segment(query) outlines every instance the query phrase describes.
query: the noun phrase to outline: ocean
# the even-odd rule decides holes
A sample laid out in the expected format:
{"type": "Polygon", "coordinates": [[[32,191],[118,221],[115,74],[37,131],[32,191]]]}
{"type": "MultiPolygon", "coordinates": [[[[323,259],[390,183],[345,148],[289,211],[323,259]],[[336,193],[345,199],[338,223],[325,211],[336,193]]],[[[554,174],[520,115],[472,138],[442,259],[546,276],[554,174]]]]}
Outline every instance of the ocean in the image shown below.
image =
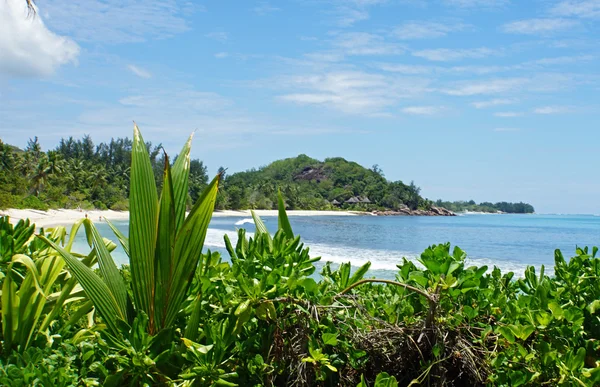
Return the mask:
{"type": "MultiPolygon", "coordinates": [[[[430,245],[448,242],[461,248],[467,253],[469,265],[486,265],[491,268],[497,265],[503,272],[512,271],[519,277],[529,264],[539,269],[543,264],[551,275],[554,262],[554,249],[561,249],[566,257],[573,256],[576,247],[600,245],[600,217],[588,215],[515,215],[465,214],[457,217],[422,217],[328,216],[301,216],[289,217],[295,233],[301,235],[305,246],[310,247],[311,257],[322,257],[321,264],[328,261],[338,264],[349,261],[354,268],[368,262],[372,263],[370,275],[385,278],[393,278],[397,270],[396,265],[405,257],[415,261],[421,252],[430,245]]],[[[245,228],[249,232],[255,231],[251,219],[240,217],[217,217],[212,220],[206,237],[205,248],[220,252],[228,259],[223,237],[227,233],[235,244],[236,228],[245,228]]],[[[116,241],[115,237],[105,223],[96,223],[103,236],[116,241]]],[[[120,248],[112,254],[118,264],[127,263],[127,257],[120,248]]],[[[264,217],[265,224],[272,232],[277,228],[277,217],[264,217]]],[[[81,251],[87,248],[82,229],[75,246],[81,251]]],[[[116,222],[117,227],[127,234],[128,222],[116,222]]]]}

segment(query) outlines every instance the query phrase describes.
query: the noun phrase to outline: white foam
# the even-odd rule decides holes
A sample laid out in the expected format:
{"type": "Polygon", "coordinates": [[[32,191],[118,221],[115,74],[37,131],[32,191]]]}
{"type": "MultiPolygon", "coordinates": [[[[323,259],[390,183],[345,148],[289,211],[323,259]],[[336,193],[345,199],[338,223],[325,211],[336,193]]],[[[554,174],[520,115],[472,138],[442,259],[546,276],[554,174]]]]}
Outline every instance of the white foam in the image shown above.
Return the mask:
{"type": "MultiPolygon", "coordinates": [[[[398,271],[397,265],[401,263],[404,257],[418,266],[422,267],[417,259],[420,253],[374,249],[357,248],[342,246],[337,246],[323,243],[305,242],[305,247],[309,247],[311,257],[321,257],[321,262],[331,262],[337,264],[350,262],[353,267],[359,267],[370,261],[372,270],[398,271]]],[[[503,274],[513,270],[516,277],[522,277],[527,266],[527,264],[517,262],[486,258],[469,257],[467,259],[466,266],[488,266],[490,271],[495,265],[500,268],[503,274]]],[[[205,242],[205,246],[210,247],[225,248],[225,243],[223,238],[226,233],[229,237],[233,245],[237,243],[237,233],[223,230],[213,229],[208,229],[205,242]]],[[[550,276],[553,272],[552,267],[546,267],[546,273],[550,276]]],[[[254,234],[248,232],[246,236],[250,237],[254,234]]],[[[540,268],[536,266],[538,273],[540,268]]]]}
{"type": "Polygon", "coordinates": [[[254,224],[254,220],[251,218],[246,218],[241,220],[240,220],[234,223],[236,224],[234,225],[254,224]]]}

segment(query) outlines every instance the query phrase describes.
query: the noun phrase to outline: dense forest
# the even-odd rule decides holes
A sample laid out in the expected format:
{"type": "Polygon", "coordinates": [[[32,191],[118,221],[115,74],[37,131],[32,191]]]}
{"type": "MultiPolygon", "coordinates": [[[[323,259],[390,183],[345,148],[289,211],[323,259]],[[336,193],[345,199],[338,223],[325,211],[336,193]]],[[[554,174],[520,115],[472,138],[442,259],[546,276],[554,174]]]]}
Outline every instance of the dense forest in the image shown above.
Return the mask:
{"type": "MultiPolygon", "coordinates": [[[[472,211],[518,213],[533,212],[533,206],[523,203],[489,203],[432,201],[421,196],[420,189],[414,182],[389,181],[377,164],[370,169],[338,157],[320,161],[303,155],[297,157],[279,160],[261,168],[227,175],[222,167],[219,171],[225,176],[216,203],[216,209],[276,209],[276,193],[279,188],[285,196],[288,209],[323,210],[341,209],[362,210],[401,209],[418,210],[429,210],[433,205],[457,212],[467,210],[472,211]]],[[[62,139],[55,149],[44,152],[37,138],[30,139],[24,150],[0,142],[0,208],[28,208],[44,210],[51,208],[67,208],[128,210],[129,167],[131,160],[132,141],[127,138],[112,139],[107,143],[94,144],[89,134],[81,139],[62,139]]],[[[195,202],[208,182],[207,170],[201,160],[191,160],[188,204],[195,202]]],[[[164,157],[161,145],[146,143],[157,184],[160,188],[162,182],[164,157]]]]}
{"type": "MultiPolygon", "coordinates": [[[[55,149],[43,152],[37,137],[30,139],[25,150],[0,142],[0,208],[28,208],[44,210],[51,208],[67,208],[128,210],[129,181],[132,141],[128,138],[111,139],[109,143],[94,144],[90,136],[84,136],[80,141],[72,138],[62,139],[55,149]]],[[[192,160],[190,167],[190,204],[198,199],[200,192],[207,184],[207,169],[200,160],[192,160]]],[[[161,145],[146,143],[157,185],[162,184],[164,157],[161,145]]]]}

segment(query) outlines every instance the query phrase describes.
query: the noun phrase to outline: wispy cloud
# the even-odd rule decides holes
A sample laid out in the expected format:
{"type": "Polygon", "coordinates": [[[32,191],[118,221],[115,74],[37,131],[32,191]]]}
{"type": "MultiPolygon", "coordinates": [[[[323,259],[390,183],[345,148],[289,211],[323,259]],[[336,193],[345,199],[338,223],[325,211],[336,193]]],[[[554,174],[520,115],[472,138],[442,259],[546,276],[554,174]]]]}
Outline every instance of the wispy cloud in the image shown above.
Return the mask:
{"type": "Polygon", "coordinates": [[[516,34],[541,35],[545,35],[569,29],[579,24],[579,22],[575,20],[560,18],[536,18],[532,19],[520,20],[508,23],[502,26],[502,31],[507,33],[516,34]]]}
{"type": "Polygon", "coordinates": [[[192,89],[183,88],[181,89],[155,90],[148,90],[143,93],[131,95],[119,99],[120,105],[138,107],[151,109],[152,108],[172,108],[177,107],[177,110],[187,109],[194,112],[205,111],[213,111],[223,109],[233,105],[230,100],[216,93],[196,91],[192,89]]]}
{"type": "Polygon", "coordinates": [[[517,102],[517,100],[513,99],[492,99],[492,100],[473,102],[472,104],[475,108],[480,109],[492,107],[497,106],[513,104],[517,102]]]}
{"type": "Polygon", "coordinates": [[[456,96],[469,96],[502,93],[519,89],[531,81],[527,78],[505,78],[503,79],[496,79],[481,81],[467,81],[457,84],[455,87],[443,90],[444,93],[456,96]]]}
{"type": "Polygon", "coordinates": [[[228,40],[229,36],[227,32],[219,31],[214,31],[216,32],[212,32],[205,34],[205,37],[216,40],[222,42],[224,42],[228,40]]]}
{"type": "Polygon", "coordinates": [[[336,6],[333,12],[334,18],[334,23],[340,27],[349,27],[358,22],[369,19],[370,15],[368,9],[368,7],[385,3],[388,0],[332,0],[332,3],[336,6]]]}
{"type": "Polygon", "coordinates": [[[465,24],[460,23],[454,24],[433,22],[427,21],[411,21],[397,27],[393,30],[393,34],[396,38],[404,40],[423,39],[439,38],[445,36],[450,32],[461,31],[469,27],[465,24]]]}
{"type": "Polygon", "coordinates": [[[509,118],[520,117],[524,115],[524,113],[520,112],[497,112],[493,114],[495,115],[493,116],[504,118],[509,118]]]}
{"type": "Polygon", "coordinates": [[[200,6],[191,6],[189,2],[181,0],[149,0],[141,2],[136,0],[87,0],[83,2],[67,0],[52,0],[40,2],[40,13],[48,16],[48,23],[54,30],[71,35],[78,41],[121,43],[141,42],[151,39],[164,39],[185,32],[190,29],[185,17],[193,11],[202,10],[200,6]]]}
{"type": "Polygon", "coordinates": [[[225,52],[219,52],[215,54],[214,53],[215,58],[219,59],[223,59],[228,57],[229,55],[229,53],[225,52]]]}
{"type": "Polygon", "coordinates": [[[568,113],[573,111],[573,108],[569,106],[542,106],[544,107],[539,107],[534,109],[533,112],[536,114],[546,115],[557,114],[561,114],[568,113]]]}
{"type": "Polygon", "coordinates": [[[486,57],[497,54],[497,51],[484,47],[479,48],[469,49],[450,49],[446,48],[434,49],[428,49],[416,51],[412,53],[413,56],[420,57],[433,61],[438,61],[442,62],[449,61],[456,61],[464,59],[477,59],[486,57]]]}
{"type": "Polygon", "coordinates": [[[148,71],[140,67],[131,64],[127,66],[128,69],[137,76],[143,78],[148,79],[152,77],[152,74],[148,71]]]}
{"type": "Polygon", "coordinates": [[[399,64],[391,63],[382,63],[377,65],[377,67],[384,71],[391,72],[408,75],[416,75],[429,74],[436,71],[436,67],[432,66],[412,65],[399,64]]]}
{"type": "Polygon", "coordinates": [[[413,97],[428,91],[428,80],[417,80],[397,79],[379,74],[369,73],[358,71],[338,71],[312,75],[289,77],[278,82],[288,88],[293,89],[293,92],[279,96],[280,100],[303,105],[315,105],[329,108],[351,114],[378,116],[389,114],[385,109],[398,103],[399,99],[413,97]]]}
{"type": "Polygon", "coordinates": [[[61,66],[70,63],[75,63],[80,51],[79,47],[74,41],[67,37],[57,35],[45,26],[41,14],[34,17],[28,17],[28,12],[24,1],[12,0],[0,1],[0,53],[0,76],[4,75],[22,77],[50,76],[61,66]]]}
{"type": "Polygon", "coordinates": [[[596,59],[596,57],[592,55],[579,55],[575,56],[564,56],[547,58],[543,58],[527,62],[524,64],[532,64],[544,66],[560,65],[569,64],[588,62],[596,59]]]}
{"type": "Polygon", "coordinates": [[[279,11],[282,9],[271,5],[270,3],[266,1],[262,1],[255,7],[253,9],[254,12],[259,15],[262,16],[275,12],[279,11]]]}
{"type": "Polygon", "coordinates": [[[400,110],[406,114],[417,115],[436,115],[448,109],[444,106],[410,106],[400,110]]]}
{"type": "Polygon", "coordinates": [[[335,48],[340,50],[347,55],[393,55],[400,54],[404,51],[402,46],[395,44],[386,42],[382,36],[369,33],[354,32],[336,34],[334,41],[332,43],[335,48]]]}
{"type": "Polygon", "coordinates": [[[510,0],[444,0],[444,3],[448,5],[455,6],[463,8],[479,8],[484,7],[482,8],[498,7],[510,4],[510,0]]]}
{"type": "Polygon", "coordinates": [[[562,1],[557,4],[551,9],[551,13],[558,16],[572,16],[584,18],[595,18],[600,17],[600,1],[596,0],[565,0],[567,1],[562,1]]]}

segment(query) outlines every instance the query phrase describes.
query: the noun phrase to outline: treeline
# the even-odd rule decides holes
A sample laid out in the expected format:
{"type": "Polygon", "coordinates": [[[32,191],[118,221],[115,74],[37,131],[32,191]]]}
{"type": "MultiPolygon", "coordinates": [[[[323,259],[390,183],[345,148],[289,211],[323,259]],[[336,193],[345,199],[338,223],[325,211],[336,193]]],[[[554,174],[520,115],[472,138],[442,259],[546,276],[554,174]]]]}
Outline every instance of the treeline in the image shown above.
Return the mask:
{"type": "MultiPolygon", "coordinates": [[[[107,209],[128,210],[129,185],[132,141],[128,138],[111,139],[108,143],[93,144],[92,138],[88,135],[78,140],[72,138],[62,139],[55,149],[43,152],[37,137],[30,139],[25,150],[0,142],[0,208],[28,208],[44,210],[51,208],[107,209]]],[[[190,202],[195,201],[207,183],[207,175],[206,168],[201,161],[195,159],[191,162],[190,185],[190,202]]],[[[162,180],[164,164],[164,155],[160,144],[146,143],[149,153],[156,180],[159,186],[162,180]]]]}
{"type": "Polygon", "coordinates": [[[519,214],[534,213],[535,210],[533,206],[527,203],[519,202],[518,203],[502,202],[493,203],[489,202],[484,202],[477,204],[474,200],[466,201],[453,201],[455,202],[443,201],[440,199],[435,202],[436,206],[445,208],[455,212],[463,212],[468,211],[475,212],[496,213],[500,212],[505,213],[519,214]]]}
{"type": "MultiPolygon", "coordinates": [[[[288,209],[319,210],[343,209],[348,210],[415,209],[428,210],[433,206],[443,207],[455,212],[468,211],[527,213],[535,211],[531,205],[523,203],[488,203],[431,201],[421,196],[421,189],[413,182],[389,181],[377,165],[367,168],[339,157],[319,161],[304,155],[276,161],[264,167],[227,175],[223,168],[218,169],[224,176],[216,202],[216,209],[276,209],[276,195],[278,188],[285,195],[288,209]]],[[[118,138],[106,143],[95,144],[88,134],[81,139],[68,138],[61,140],[55,149],[43,152],[37,137],[30,139],[24,150],[0,141],[0,208],[27,208],[45,210],[50,208],[101,209],[128,210],[129,176],[132,142],[129,138],[118,138]]],[[[195,202],[208,182],[207,170],[201,160],[191,160],[189,203],[195,202]]],[[[146,143],[158,187],[162,183],[164,160],[161,144],[156,144],[146,143]]]]}

